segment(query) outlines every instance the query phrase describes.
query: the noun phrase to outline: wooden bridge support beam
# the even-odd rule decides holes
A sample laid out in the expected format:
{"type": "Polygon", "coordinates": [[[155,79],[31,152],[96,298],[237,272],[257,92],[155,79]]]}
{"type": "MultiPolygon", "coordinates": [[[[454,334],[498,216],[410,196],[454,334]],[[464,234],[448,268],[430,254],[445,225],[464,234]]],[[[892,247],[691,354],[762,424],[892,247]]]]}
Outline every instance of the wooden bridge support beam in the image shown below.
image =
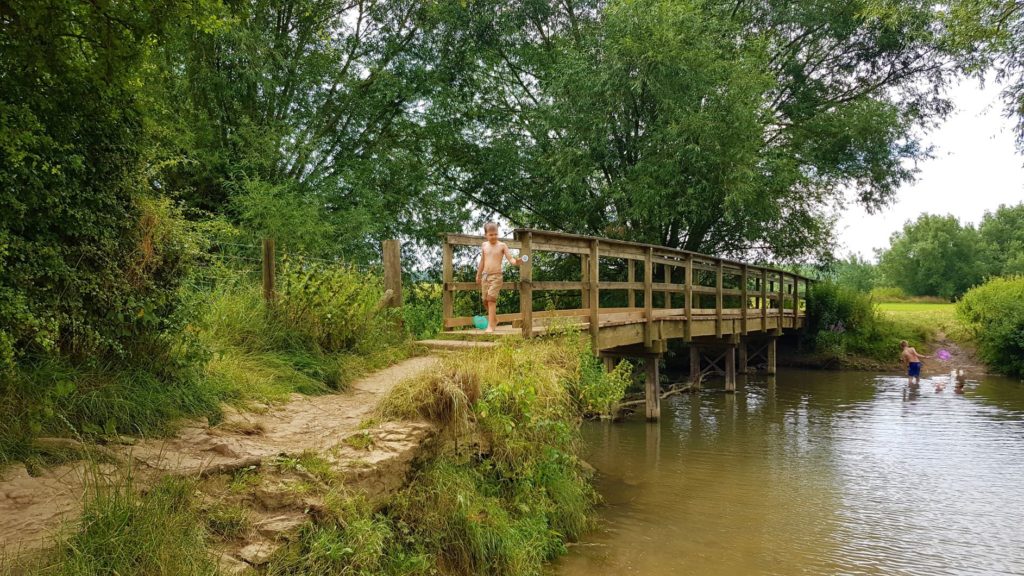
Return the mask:
{"type": "Polygon", "coordinates": [[[692,342],[689,348],[690,360],[690,376],[691,386],[695,389],[699,389],[701,384],[701,355],[698,346],[692,342]]]}
{"type": "Polygon", "coordinates": [[[736,390],[736,345],[731,344],[727,346],[725,354],[725,391],[728,393],[734,393],[736,390]]]}
{"type": "Polygon", "coordinates": [[[660,361],[658,357],[650,357],[645,359],[645,406],[646,417],[648,421],[657,421],[660,417],[660,380],[659,365],[660,361]]]}
{"type": "Polygon", "coordinates": [[[777,337],[773,335],[769,337],[767,348],[767,375],[776,375],[776,347],[777,337]]]}

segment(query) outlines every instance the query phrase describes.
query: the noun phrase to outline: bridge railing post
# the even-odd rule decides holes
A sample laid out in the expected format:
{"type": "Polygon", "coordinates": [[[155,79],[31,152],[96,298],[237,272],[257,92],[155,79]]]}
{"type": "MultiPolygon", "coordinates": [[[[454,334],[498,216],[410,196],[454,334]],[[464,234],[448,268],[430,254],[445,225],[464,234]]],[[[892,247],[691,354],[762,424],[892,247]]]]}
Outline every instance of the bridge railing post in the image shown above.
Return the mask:
{"type": "Polygon", "coordinates": [[[693,307],[693,261],[692,254],[687,253],[685,257],[685,266],[684,303],[686,322],[684,329],[684,341],[692,341],[693,307]]]}
{"type": "Polygon", "coordinates": [[[780,332],[783,328],[783,321],[785,306],[784,302],[785,284],[785,274],[780,271],[777,273],[778,279],[778,284],[777,291],[778,289],[777,316],[777,322],[776,327],[780,332]]]}
{"type": "Polygon", "coordinates": [[[761,319],[761,330],[766,332],[768,328],[767,323],[767,318],[768,300],[767,296],[768,276],[768,271],[762,267],[760,277],[760,297],[761,319]]]}
{"type": "MultiPolygon", "coordinates": [[[[635,261],[631,259],[626,259],[628,269],[627,272],[627,281],[631,284],[635,282],[635,261]]],[[[628,308],[636,308],[635,295],[635,290],[631,287],[627,291],[628,297],[628,308]]]]}
{"type": "Polygon", "coordinates": [[[794,276],[792,278],[792,300],[793,326],[795,329],[798,325],[799,303],[799,281],[798,277],[794,276]]]}
{"type": "Polygon", "coordinates": [[[599,314],[599,275],[600,267],[599,240],[595,238],[590,241],[589,272],[589,313],[590,321],[589,330],[591,337],[592,348],[594,355],[598,353],[600,348],[599,345],[600,321],[599,314]]]}
{"type": "Polygon", "coordinates": [[[741,297],[742,301],[741,312],[741,335],[747,335],[748,331],[748,310],[749,306],[748,285],[748,272],[747,265],[743,264],[741,267],[741,297]]]}
{"type": "Polygon", "coordinates": [[[716,282],[716,302],[715,325],[715,331],[716,337],[721,338],[723,334],[722,328],[723,312],[723,260],[717,259],[716,282]]]}
{"type": "Polygon", "coordinates": [[[522,337],[528,339],[532,337],[533,331],[532,274],[532,259],[531,232],[517,233],[517,239],[520,243],[520,258],[527,256],[526,261],[520,261],[520,312],[522,320],[522,337]]]}
{"type": "Polygon", "coordinates": [[[646,251],[644,263],[644,305],[645,313],[644,342],[646,348],[651,348],[653,341],[653,248],[649,246],[646,251]]]}

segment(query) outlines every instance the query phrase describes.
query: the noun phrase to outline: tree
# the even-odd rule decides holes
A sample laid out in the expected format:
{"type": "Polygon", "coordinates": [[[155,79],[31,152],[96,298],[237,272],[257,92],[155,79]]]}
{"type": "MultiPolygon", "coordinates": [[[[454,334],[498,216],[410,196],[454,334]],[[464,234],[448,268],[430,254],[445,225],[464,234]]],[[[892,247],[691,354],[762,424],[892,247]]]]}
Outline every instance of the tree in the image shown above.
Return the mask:
{"type": "Polygon", "coordinates": [[[177,252],[162,241],[168,226],[173,227],[170,206],[157,200],[145,177],[152,144],[147,138],[138,90],[140,74],[148,46],[159,45],[166,24],[182,15],[174,1],[155,0],[128,4],[66,0],[0,2],[0,200],[0,356],[0,373],[13,366],[19,355],[53,353],[91,360],[141,345],[164,330],[176,304],[175,288],[180,277],[177,252]]]}
{"type": "Polygon", "coordinates": [[[749,3],[649,0],[595,2],[470,2],[473,62],[467,76],[473,80],[433,112],[462,124],[456,138],[437,147],[438,163],[449,167],[447,185],[475,205],[519,223],[621,237],[710,252],[745,256],[804,257],[826,249],[832,236],[829,209],[845,186],[857,190],[859,201],[873,210],[887,204],[898,186],[912,177],[908,161],[925,155],[912,130],[945,114],[949,106],[937,94],[950,64],[935,40],[933,11],[923,6],[894,25],[864,14],[865,3],[773,2],[749,3]]]}
{"type": "Polygon", "coordinates": [[[154,60],[153,99],[162,105],[157,123],[175,127],[164,131],[167,168],[160,173],[160,182],[196,209],[228,216],[256,233],[274,235],[287,247],[340,255],[355,261],[374,259],[381,239],[398,235],[434,240],[439,229],[459,227],[469,217],[465,207],[443,202],[449,192],[432,185],[428,138],[431,127],[422,122],[420,109],[439,84],[447,83],[448,69],[438,58],[427,31],[445,5],[414,1],[263,0],[226,3],[219,17],[223,25],[211,26],[205,21],[183,22],[154,60]]]}
{"type": "Polygon", "coordinates": [[[1013,206],[1002,205],[994,212],[986,212],[979,227],[980,238],[985,248],[988,261],[991,265],[990,274],[998,276],[1024,275],[1024,202],[1013,206]]]}
{"type": "Polygon", "coordinates": [[[908,221],[900,232],[894,233],[890,239],[890,248],[880,253],[879,267],[886,279],[911,295],[939,296],[951,299],[959,296],[983,279],[987,269],[977,231],[970,225],[964,226],[952,215],[943,216],[923,214],[914,222],[908,221]]]}
{"type": "Polygon", "coordinates": [[[836,261],[832,266],[835,280],[838,285],[852,289],[859,292],[869,292],[876,287],[879,274],[877,266],[857,254],[851,254],[845,259],[836,261]]]}

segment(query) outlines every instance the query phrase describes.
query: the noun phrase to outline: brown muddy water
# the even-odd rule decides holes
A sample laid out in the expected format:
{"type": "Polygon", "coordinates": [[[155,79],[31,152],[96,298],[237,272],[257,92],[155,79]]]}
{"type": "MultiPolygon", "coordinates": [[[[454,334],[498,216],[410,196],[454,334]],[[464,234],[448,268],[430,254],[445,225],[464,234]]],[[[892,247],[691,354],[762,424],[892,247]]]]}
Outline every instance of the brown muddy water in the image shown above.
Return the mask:
{"type": "Polygon", "coordinates": [[[597,528],[551,568],[558,576],[629,575],[771,575],[828,574],[899,575],[1024,574],[1024,384],[995,376],[967,382],[965,395],[935,391],[933,383],[923,380],[918,391],[908,390],[905,379],[862,373],[783,371],[773,380],[753,375],[731,396],[711,384],[699,395],[676,397],[662,403],[662,422],[588,423],[584,429],[587,459],[598,470],[597,487],[604,499],[597,528]]]}

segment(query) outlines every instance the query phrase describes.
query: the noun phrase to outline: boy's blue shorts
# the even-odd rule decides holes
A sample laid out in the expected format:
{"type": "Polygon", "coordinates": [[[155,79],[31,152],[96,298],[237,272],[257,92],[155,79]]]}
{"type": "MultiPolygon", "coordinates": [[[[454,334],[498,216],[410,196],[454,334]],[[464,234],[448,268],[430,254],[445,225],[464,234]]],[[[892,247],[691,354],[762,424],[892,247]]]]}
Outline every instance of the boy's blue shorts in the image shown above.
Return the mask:
{"type": "Polygon", "coordinates": [[[920,377],[921,362],[910,362],[908,366],[908,377],[920,377]]]}

